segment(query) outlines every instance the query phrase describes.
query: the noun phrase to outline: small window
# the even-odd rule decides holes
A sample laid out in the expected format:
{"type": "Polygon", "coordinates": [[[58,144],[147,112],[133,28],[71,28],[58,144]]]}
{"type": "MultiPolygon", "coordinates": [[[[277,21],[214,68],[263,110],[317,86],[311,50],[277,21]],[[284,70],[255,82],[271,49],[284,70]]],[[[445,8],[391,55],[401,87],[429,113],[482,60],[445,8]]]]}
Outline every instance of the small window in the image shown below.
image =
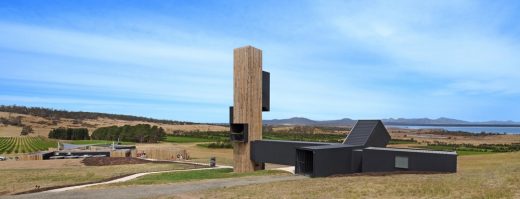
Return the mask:
{"type": "Polygon", "coordinates": [[[395,159],[395,168],[406,169],[410,168],[408,166],[408,157],[400,156],[396,156],[395,159]]]}

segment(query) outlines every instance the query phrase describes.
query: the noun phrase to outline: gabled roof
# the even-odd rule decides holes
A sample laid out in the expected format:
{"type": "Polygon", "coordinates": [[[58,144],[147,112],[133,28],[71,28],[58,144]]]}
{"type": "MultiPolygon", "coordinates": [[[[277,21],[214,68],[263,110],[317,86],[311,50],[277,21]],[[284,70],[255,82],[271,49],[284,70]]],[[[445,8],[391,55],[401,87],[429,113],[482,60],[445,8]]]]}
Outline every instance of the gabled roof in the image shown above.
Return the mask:
{"type": "Polygon", "coordinates": [[[383,123],[379,120],[359,120],[352,129],[350,133],[342,144],[363,146],[366,147],[386,147],[386,146],[390,140],[390,136],[383,123]]]}

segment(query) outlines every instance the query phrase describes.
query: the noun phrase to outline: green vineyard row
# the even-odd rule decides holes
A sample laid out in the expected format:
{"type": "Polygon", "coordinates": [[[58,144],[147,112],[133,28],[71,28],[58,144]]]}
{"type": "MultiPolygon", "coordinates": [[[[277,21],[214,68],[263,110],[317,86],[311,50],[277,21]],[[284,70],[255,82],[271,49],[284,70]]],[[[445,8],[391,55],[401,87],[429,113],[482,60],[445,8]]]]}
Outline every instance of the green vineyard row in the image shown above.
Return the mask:
{"type": "Polygon", "coordinates": [[[49,148],[56,147],[57,143],[58,142],[42,137],[0,137],[0,154],[23,153],[27,153],[46,150],[49,148]]]}

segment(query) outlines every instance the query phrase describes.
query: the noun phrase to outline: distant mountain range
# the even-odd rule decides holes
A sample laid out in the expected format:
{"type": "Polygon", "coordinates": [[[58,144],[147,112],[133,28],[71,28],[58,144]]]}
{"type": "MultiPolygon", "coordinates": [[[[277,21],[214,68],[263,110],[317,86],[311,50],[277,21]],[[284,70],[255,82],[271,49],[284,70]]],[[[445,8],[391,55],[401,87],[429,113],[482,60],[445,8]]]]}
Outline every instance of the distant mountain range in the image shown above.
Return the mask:
{"type": "MultiPolygon", "coordinates": [[[[472,122],[448,118],[442,117],[437,119],[421,118],[405,119],[407,118],[397,118],[381,119],[385,125],[408,126],[520,126],[520,122],[508,121],[498,121],[476,122],[472,122]]],[[[264,124],[273,125],[297,125],[320,126],[350,126],[355,124],[357,120],[347,118],[336,120],[326,120],[320,121],[312,120],[307,118],[299,117],[294,117],[287,119],[283,119],[263,120],[264,124]]]]}

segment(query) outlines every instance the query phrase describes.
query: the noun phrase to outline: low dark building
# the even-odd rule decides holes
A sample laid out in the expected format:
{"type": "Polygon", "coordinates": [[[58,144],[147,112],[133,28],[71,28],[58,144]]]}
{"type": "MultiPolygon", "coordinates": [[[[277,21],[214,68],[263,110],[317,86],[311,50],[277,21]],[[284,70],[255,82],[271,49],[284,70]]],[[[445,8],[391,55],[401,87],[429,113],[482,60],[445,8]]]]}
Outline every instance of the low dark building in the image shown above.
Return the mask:
{"type": "Polygon", "coordinates": [[[296,174],[308,175],[314,177],[319,177],[328,176],[336,174],[344,174],[360,172],[376,172],[409,171],[448,172],[456,172],[457,164],[457,156],[456,152],[435,151],[411,149],[385,148],[390,139],[390,135],[380,120],[359,120],[346,138],[343,144],[331,143],[264,140],[253,141],[251,147],[251,158],[254,162],[261,163],[270,163],[288,165],[294,165],[296,174]]]}

